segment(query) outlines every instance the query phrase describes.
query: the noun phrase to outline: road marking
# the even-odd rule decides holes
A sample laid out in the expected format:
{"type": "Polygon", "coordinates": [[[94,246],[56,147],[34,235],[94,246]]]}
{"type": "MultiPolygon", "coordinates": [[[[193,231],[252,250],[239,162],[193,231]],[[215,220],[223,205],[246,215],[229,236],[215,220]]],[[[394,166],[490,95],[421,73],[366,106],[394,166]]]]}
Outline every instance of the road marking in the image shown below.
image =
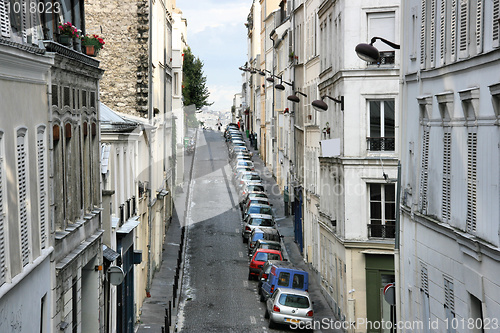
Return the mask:
{"type": "Polygon", "coordinates": [[[243,256],[243,252],[240,251],[239,253],[239,257],[242,258],[243,256]]]}
{"type": "Polygon", "coordinates": [[[245,288],[248,287],[248,282],[249,281],[245,280],[244,279],[243,284],[245,288]]]}
{"type": "Polygon", "coordinates": [[[237,234],[238,233],[240,232],[240,229],[238,228],[235,229],[237,234]]]}
{"type": "Polygon", "coordinates": [[[250,319],[252,324],[256,324],[256,318],[254,316],[250,316],[250,319]]]}

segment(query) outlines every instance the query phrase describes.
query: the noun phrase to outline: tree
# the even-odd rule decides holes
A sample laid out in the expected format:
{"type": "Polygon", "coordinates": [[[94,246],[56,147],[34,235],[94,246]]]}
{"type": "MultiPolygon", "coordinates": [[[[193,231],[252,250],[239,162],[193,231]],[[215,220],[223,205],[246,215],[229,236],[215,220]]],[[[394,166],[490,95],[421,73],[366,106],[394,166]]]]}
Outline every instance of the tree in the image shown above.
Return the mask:
{"type": "Polygon", "coordinates": [[[207,102],[210,94],[206,85],[206,78],[203,72],[203,63],[199,58],[194,56],[190,48],[184,49],[183,76],[183,86],[182,93],[185,106],[194,105],[197,111],[204,106],[209,106],[213,104],[207,102]]]}

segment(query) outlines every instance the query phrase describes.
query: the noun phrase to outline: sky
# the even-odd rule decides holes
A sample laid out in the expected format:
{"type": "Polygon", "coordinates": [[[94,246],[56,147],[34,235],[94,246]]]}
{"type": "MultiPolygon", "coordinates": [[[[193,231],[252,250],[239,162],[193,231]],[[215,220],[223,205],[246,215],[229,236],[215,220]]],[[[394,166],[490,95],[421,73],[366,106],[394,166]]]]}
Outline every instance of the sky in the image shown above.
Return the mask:
{"type": "Polygon", "coordinates": [[[243,66],[247,60],[247,30],[244,24],[250,11],[253,0],[176,0],[176,6],[183,12],[183,17],[187,19],[187,42],[191,49],[192,53],[204,63],[203,71],[207,79],[207,86],[210,92],[209,103],[215,103],[208,108],[217,111],[230,111],[233,101],[234,94],[241,93],[242,80],[241,73],[238,67],[243,66]]]}

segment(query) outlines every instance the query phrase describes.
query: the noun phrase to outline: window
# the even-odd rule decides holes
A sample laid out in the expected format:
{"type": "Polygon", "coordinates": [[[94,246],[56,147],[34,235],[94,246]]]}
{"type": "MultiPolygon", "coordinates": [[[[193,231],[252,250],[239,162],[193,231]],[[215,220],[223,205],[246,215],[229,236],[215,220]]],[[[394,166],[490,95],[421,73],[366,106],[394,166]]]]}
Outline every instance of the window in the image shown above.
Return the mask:
{"type": "Polygon", "coordinates": [[[0,1],[0,36],[5,37],[10,37],[10,25],[9,8],[9,4],[5,1],[0,1]]]}
{"type": "Polygon", "coordinates": [[[381,184],[375,183],[373,184],[369,184],[370,206],[370,214],[369,237],[394,238],[395,236],[395,213],[396,209],[395,192],[395,184],[381,184]]]}
{"type": "MultiPolygon", "coordinates": [[[[444,278],[444,299],[445,297],[444,305],[446,318],[448,323],[452,323],[454,318],[455,318],[454,299],[454,286],[452,280],[447,278],[444,278]]],[[[447,329],[447,333],[451,333],[455,332],[455,328],[454,330],[453,327],[454,325],[448,325],[447,329]]]]}
{"type": "Polygon", "coordinates": [[[494,48],[499,46],[500,34],[500,0],[493,0],[493,20],[492,24],[493,28],[492,27],[493,33],[493,44],[494,48]]]}
{"type": "Polygon", "coordinates": [[[429,332],[430,313],[429,290],[429,283],[427,265],[422,262],[420,264],[421,268],[420,275],[420,290],[422,299],[421,303],[423,314],[423,320],[424,332],[429,332]]]}
{"type": "Polygon", "coordinates": [[[429,160],[429,129],[424,129],[422,141],[421,164],[420,187],[420,193],[419,202],[420,210],[423,214],[427,214],[427,192],[428,188],[429,160]]]}
{"type": "Polygon", "coordinates": [[[476,232],[476,218],[477,196],[477,133],[468,133],[467,144],[468,153],[467,166],[467,232],[474,233],[476,232]]]}
{"type": "Polygon", "coordinates": [[[287,287],[289,286],[290,274],[289,272],[281,272],[279,275],[278,282],[278,286],[283,286],[287,287]]]}
{"type": "Polygon", "coordinates": [[[0,287],[6,280],[6,257],[5,234],[5,225],[4,200],[4,194],[5,190],[4,185],[4,164],[3,138],[3,134],[4,133],[0,132],[0,287]]]}
{"type": "Polygon", "coordinates": [[[369,101],[369,111],[370,131],[368,139],[367,137],[368,146],[368,150],[373,151],[395,151],[395,104],[394,100],[380,100],[378,101],[369,101]]]}
{"type": "Polygon", "coordinates": [[[48,213],[47,204],[47,189],[46,170],[47,166],[46,159],[46,149],[45,130],[45,126],[39,126],[37,133],[37,167],[38,177],[39,207],[40,233],[40,241],[42,249],[46,248],[47,244],[47,211],[48,213]]]}
{"type": "Polygon", "coordinates": [[[450,223],[451,219],[451,133],[448,129],[448,131],[444,133],[443,142],[443,171],[442,194],[442,221],[450,223]]]}
{"type": "MultiPolygon", "coordinates": [[[[368,13],[368,38],[376,37],[380,37],[396,43],[396,31],[395,12],[380,12],[378,13],[368,13]]],[[[378,40],[373,44],[380,52],[380,57],[379,62],[373,64],[379,65],[394,64],[395,60],[395,53],[394,49],[378,40]]]]}
{"type": "Polygon", "coordinates": [[[30,245],[29,242],[29,225],[28,202],[28,179],[29,179],[27,166],[30,165],[27,163],[26,140],[26,129],[22,128],[17,131],[16,150],[16,163],[18,187],[18,206],[19,220],[21,239],[21,258],[23,267],[29,264],[30,245]]]}

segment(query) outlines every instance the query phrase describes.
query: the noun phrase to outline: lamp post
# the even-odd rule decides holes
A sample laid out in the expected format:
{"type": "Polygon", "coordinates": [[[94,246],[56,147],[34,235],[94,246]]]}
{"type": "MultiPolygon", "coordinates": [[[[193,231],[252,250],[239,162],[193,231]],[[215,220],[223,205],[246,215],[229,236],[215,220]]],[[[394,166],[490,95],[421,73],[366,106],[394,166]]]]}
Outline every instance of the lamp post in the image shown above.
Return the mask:
{"type": "Polygon", "coordinates": [[[298,94],[303,95],[301,96],[307,97],[307,94],[305,94],[299,91],[294,91],[293,94],[288,96],[287,99],[288,100],[294,103],[298,103],[300,102],[300,98],[296,95],[298,94]]]}
{"type": "Polygon", "coordinates": [[[400,49],[400,45],[387,40],[381,37],[373,37],[369,43],[371,44],[361,43],[356,46],[355,50],[359,58],[368,62],[376,62],[380,58],[380,54],[377,48],[372,45],[377,41],[375,40],[379,40],[395,49],[400,49]]]}
{"type": "Polygon", "coordinates": [[[341,111],[344,111],[344,96],[340,96],[340,98],[339,99],[326,95],[322,96],[320,100],[314,100],[311,104],[314,108],[317,111],[322,112],[327,110],[328,106],[324,101],[325,98],[328,98],[332,100],[337,103],[341,104],[341,111]]]}

